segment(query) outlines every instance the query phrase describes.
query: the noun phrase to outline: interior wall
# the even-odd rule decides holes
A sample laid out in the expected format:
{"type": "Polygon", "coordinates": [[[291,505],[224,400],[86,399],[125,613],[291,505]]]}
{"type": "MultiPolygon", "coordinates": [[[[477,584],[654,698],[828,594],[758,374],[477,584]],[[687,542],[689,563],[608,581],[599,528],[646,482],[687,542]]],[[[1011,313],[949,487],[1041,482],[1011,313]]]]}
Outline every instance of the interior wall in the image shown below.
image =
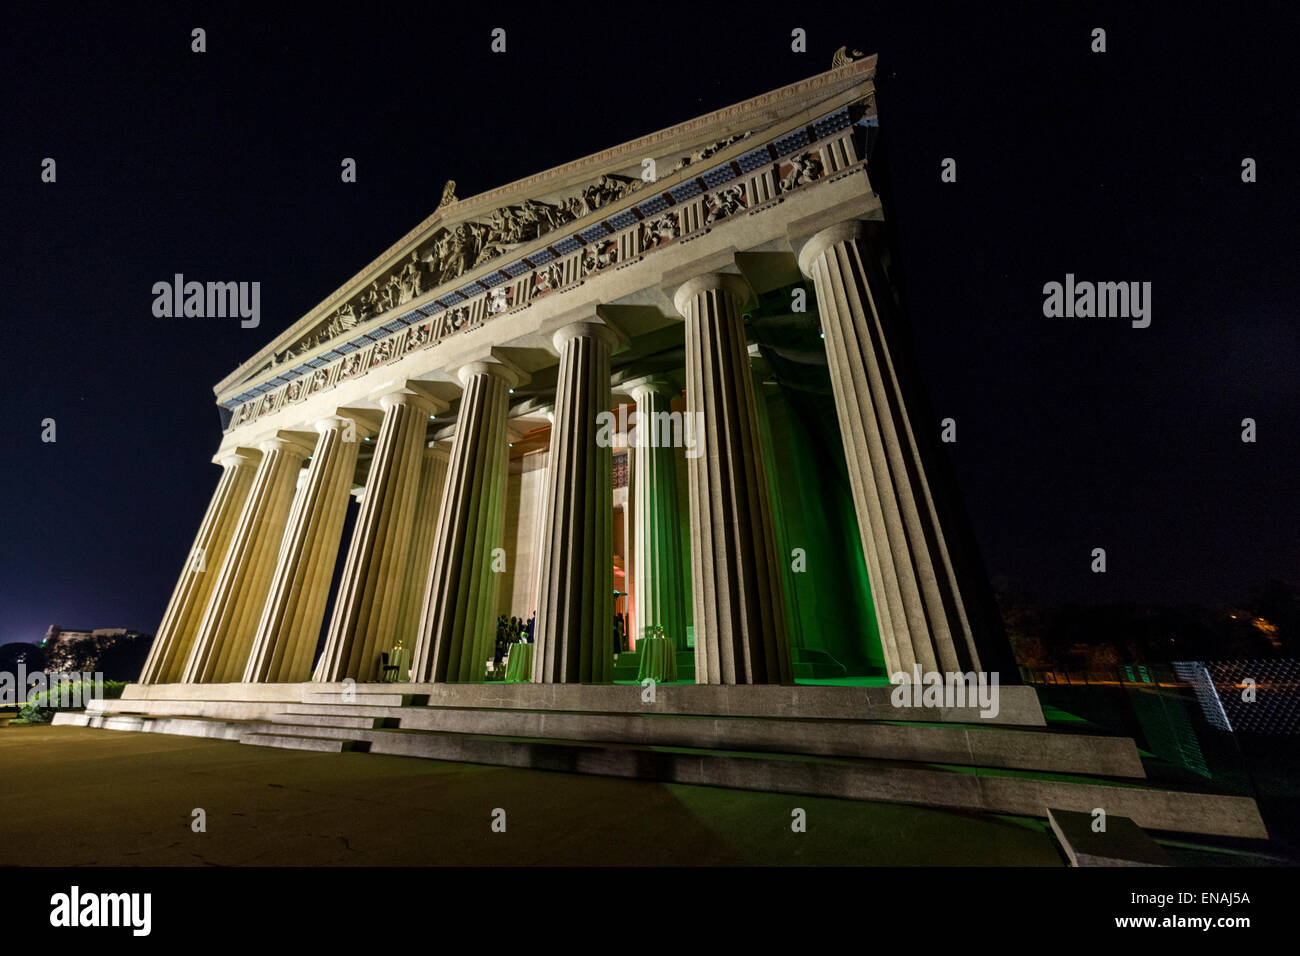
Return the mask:
{"type": "Polygon", "coordinates": [[[507,469],[504,515],[503,546],[506,553],[506,569],[502,574],[496,597],[496,614],[519,617],[526,622],[536,609],[535,602],[540,556],[538,550],[542,503],[546,483],[548,452],[542,451],[510,460],[507,469]]]}
{"type": "Polygon", "coordinates": [[[885,665],[838,429],[833,409],[828,419],[819,402],[785,387],[768,385],[758,391],[767,413],[765,457],[774,491],[778,542],[784,561],[787,596],[792,618],[792,646],[823,651],[845,666],[850,676],[882,675],[885,665]],[[793,570],[792,550],[803,549],[804,571],[793,570]]]}

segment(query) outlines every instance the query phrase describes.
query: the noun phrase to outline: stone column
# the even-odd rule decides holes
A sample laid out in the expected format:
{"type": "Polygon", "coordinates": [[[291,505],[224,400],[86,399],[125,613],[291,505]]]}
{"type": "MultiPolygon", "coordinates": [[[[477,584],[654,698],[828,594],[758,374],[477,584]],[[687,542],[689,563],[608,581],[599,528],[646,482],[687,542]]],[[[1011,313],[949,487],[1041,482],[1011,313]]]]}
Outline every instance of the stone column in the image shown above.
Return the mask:
{"type": "Polygon", "coordinates": [[[257,624],[268,594],[303,460],[311,448],[295,436],[283,435],[261,443],[262,458],[234,532],[185,669],[184,682],[214,683],[239,681],[243,675],[257,624]]]}
{"type": "Polygon", "coordinates": [[[412,675],[413,681],[472,682],[485,680],[485,663],[493,656],[495,637],[494,597],[499,577],[491,571],[492,550],[501,546],[508,439],[506,429],[509,389],[517,380],[516,374],[503,364],[479,360],[460,369],[458,375],[465,389],[461,400],[425,591],[412,675]]]}
{"type": "Polygon", "coordinates": [[[400,594],[416,502],[428,420],[437,406],[433,400],[409,387],[398,387],[378,398],[384,413],[322,656],[315,673],[316,681],[335,682],[350,678],[362,682],[379,680],[379,655],[393,646],[400,607],[400,594]]]}
{"type": "Polygon", "coordinates": [[[399,621],[395,636],[412,656],[418,637],[443,492],[445,487],[450,455],[450,450],[438,443],[430,443],[424,453],[420,474],[417,504],[412,523],[412,537],[405,569],[399,621]]]}
{"type": "Polygon", "coordinates": [[[619,335],[610,327],[593,321],[569,324],[555,333],[553,343],[560,356],[554,424],[551,436],[547,520],[540,546],[544,549],[532,678],[535,683],[609,683],[612,678],[613,632],[613,554],[612,443],[598,441],[598,415],[611,412],[610,355],[619,335]]]}
{"type": "Polygon", "coordinates": [[[243,678],[243,682],[295,682],[308,680],[328,597],[356,467],[360,430],[355,420],[331,416],[315,424],[318,437],[304,483],[295,500],[265,608],[261,616],[243,678]]]}
{"type": "Polygon", "coordinates": [[[815,283],[833,389],[858,521],[889,673],[911,672],[918,663],[924,672],[979,670],[979,658],[904,401],[904,377],[910,370],[900,367],[883,276],[873,267],[863,223],[851,221],[822,230],[806,242],[799,254],[799,266],[815,283]]]}
{"type": "Polygon", "coordinates": [[[688,281],[675,292],[674,305],[685,318],[687,417],[692,421],[702,414],[703,434],[696,436],[700,456],[688,460],[690,496],[693,601],[697,683],[790,683],[793,678],[770,495],[762,454],[754,391],[740,306],[749,290],[739,276],[711,273],[688,281]]]}
{"type": "Polygon", "coordinates": [[[652,376],[630,384],[629,391],[636,404],[637,422],[629,447],[631,480],[632,542],[632,564],[634,601],[632,631],[637,641],[659,626],[681,651],[687,649],[682,549],[674,443],[680,444],[685,436],[672,427],[670,403],[678,391],[666,377],[652,376]]]}
{"type": "Polygon", "coordinates": [[[219,573],[238,519],[249,492],[260,453],[246,450],[221,457],[222,473],[154,640],[140,677],[139,683],[172,683],[180,680],[204,611],[219,573]]]}

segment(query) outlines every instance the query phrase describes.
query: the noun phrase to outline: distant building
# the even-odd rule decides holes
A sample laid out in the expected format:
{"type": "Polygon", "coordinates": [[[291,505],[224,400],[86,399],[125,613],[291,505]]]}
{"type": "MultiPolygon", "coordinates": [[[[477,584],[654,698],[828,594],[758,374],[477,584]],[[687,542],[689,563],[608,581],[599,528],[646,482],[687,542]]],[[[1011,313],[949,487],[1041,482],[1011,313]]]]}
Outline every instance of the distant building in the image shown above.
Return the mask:
{"type": "Polygon", "coordinates": [[[110,661],[116,658],[137,656],[135,648],[144,648],[138,654],[145,654],[151,637],[135,630],[120,627],[88,629],[69,629],[51,624],[40,645],[45,654],[47,672],[90,672],[103,669],[102,664],[106,658],[110,661]]]}

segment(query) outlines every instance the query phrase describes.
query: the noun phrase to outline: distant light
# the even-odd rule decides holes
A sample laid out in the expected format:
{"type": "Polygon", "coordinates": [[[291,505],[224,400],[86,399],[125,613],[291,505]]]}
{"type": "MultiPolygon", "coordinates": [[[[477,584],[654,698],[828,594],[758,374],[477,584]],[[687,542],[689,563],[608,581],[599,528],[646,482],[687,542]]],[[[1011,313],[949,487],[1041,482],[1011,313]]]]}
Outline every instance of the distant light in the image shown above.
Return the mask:
{"type": "Polygon", "coordinates": [[[514,388],[509,388],[509,392],[510,394],[514,394],[515,390],[514,388]]]}
{"type": "Polygon", "coordinates": [[[435,419],[437,415],[431,414],[427,417],[431,420],[435,419]]]}

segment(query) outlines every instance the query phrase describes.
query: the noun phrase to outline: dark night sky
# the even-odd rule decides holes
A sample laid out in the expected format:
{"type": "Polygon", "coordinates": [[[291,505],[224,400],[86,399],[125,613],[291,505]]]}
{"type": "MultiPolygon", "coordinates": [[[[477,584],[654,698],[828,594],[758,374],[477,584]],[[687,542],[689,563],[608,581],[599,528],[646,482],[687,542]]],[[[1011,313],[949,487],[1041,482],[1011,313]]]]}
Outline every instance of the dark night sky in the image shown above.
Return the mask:
{"type": "Polygon", "coordinates": [[[676,13],[655,5],[534,6],[526,13],[481,3],[457,22],[440,7],[320,6],[316,18],[269,16],[257,6],[125,13],[107,7],[34,5],[6,16],[0,181],[8,438],[0,483],[0,641],[38,639],[47,625],[155,629],[215,483],[219,424],[211,386],[426,216],[450,177],[465,197],[825,70],[840,44],[880,54],[880,109],[917,347],[937,414],[958,420],[955,469],[988,569],[1051,599],[1230,601],[1268,577],[1296,578],[1297,413],[1296,52],[1300,38],[1293,4],[1125,6],[1002,5],[960,14],[861,4],[689,5],[676,13]],[[1082,279],[1153,282],[1153,326],[1136,331],[1121,319],[1044,319],[1041,286],[1069,271],[1082,279]],[[261,281],[263,325],[246,331],[233,319],[154,319],[150,286],[179,272],[198,279],[261,281]],[[1109,574],[1088,572],[1092,547],[1108,549],[1109,574]],[[1088,52],[1091,27],[1107,28],[1109,53],[1088,52]],[[509,53],[489,54],[489,31],[506,27],[509,53]],[[958,183],[940,183],[939,160],[958,158],[958,183]],[[191,27],[208,29],[208,53],[190,53],[191,27]],[[359,183],[340,183],[342,157],[358,159],[359,183]],[[1240,182],[1241,157],[1259,161],[1259,183],[1240,182]],[[58,184],[38,181],[44,156],[58,160],[58,184]],[[1259,421],[1258,444],[1238,440],[1244,416],[1259,421]],[[809,53],[790,53],[790,30],[808,30],[809,53]],[[57,443],[41,443],[41,421],[57,420],[57,443]]]}

